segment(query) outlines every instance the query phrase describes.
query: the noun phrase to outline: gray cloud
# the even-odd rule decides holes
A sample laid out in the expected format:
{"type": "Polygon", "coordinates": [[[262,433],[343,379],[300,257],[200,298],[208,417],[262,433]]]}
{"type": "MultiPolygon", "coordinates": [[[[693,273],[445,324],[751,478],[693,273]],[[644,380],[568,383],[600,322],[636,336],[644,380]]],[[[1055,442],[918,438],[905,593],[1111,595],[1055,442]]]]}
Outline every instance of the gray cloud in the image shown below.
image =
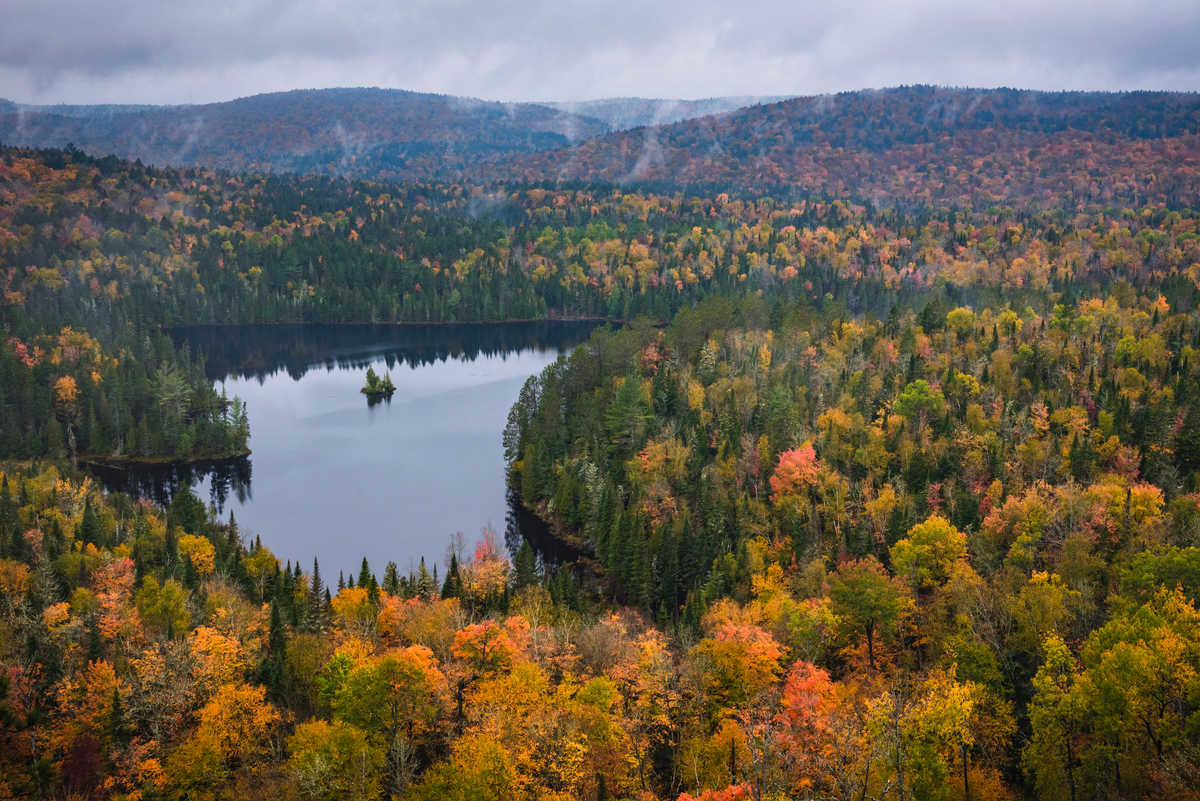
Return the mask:
{"type": "Polygon", "coordinates": [[[155,0],[0,0],[6,25],[0,28],[0,96],[26,102],[117,103],[205,102],[292,88],[376,85],[505,100],[583,99],[607,96],[703,97],[752,94],[804,94],[909,83],[1061,89],[1200,89],[1200,4],[1192,0],[1069,0],[1062,2],[971,0],[856,0],[846,3],[605,0],[547,0],[472,2],[461,0],[265,0],[178,2],[155,0]]]}

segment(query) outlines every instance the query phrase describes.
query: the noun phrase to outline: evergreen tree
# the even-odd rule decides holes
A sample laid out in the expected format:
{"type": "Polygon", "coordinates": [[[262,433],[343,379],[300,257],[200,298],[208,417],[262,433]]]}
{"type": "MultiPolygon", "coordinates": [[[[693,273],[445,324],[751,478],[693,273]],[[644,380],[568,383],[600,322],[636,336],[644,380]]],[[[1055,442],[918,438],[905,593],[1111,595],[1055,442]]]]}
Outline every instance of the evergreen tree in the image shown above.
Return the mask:
{"type": "Polygon", "coordinates": [[[1176,463],[1182,476],[1187,476],[1200,469],[1200,393],[1193,387],[1187,408],[1180,426],[1176,435],[1175,450],[1176,463]]]}
{"type": "Polygon", "coordinates": [[[306,617],[306,625],[312,630],[321,630],[324,616],[324,596],[328,593],[324,589],[321,579],[318,559],[314,557],[313,569],[310,580],[308,598],[308,607],[306,617]]]}
{"type": "Polygon", "coordinates": [[[127,745],[132,737],[136,732],[136,728],[127,719],[118,689],[114,686],[109,713],[106,722],[106,733],[112,741],[122,746],[127,745]]]}
{"type": "Polygon", "coordinates": [[[416,585],[417,596],[423,600],[429,600],[437,590],[436,584],[433,578],[426,568],[424,558],[421,556],[416,585]]]}
{"type": "Polygon", "coordinates": [[[193,562],[189,555],[184,555],[182,560],[183,562],[183,580],[184,586],[191,590],[196,590],[199,583],[199,578],[193,562]]]}
{"type": "Polygon", "coordinates": [[[514,566],[513,589],[518,590],[537,584],[539,580],[538,575],[537,557],[527,539],[518,551],[514,566]]]}
{"type": "Polygon", "coordinates": [[[393,561],[389,561],[386,566],[382,589],[390,595],[400,595],[400,580],[396,563],[393,561]]]}
{"type": "Polygon", "coordinates": [[[271,608],[266,657],[260,667],[259,674],[260,681],[269,688],[277,698],[282,691],[286,669],[286,656],[287,638],[278,603],[272,601],[271,608]]]}
{"type": "Polygon", "coordinates": [[[79,531],[80,540],[85,544],[92,544],[101,545],[101,526],[99,517],[94,507],[90,498],[85,503],[83,515],[79,531]]]}
{"type": "Polygon", "coordinates": [[[98,616],[94,614],[89,617],[87,633],[87,657],[89,661],[96,661],[104,658],[104,651],[102,635],[100,629],[98,616]]]}
{"type": "Polygon", "coordinates": [[[450,562],[441,594],[443,598],[456,598],[461,597],[462,589],[461,578],[456,554],[452,552],[450,562]]]}
{"type": "Polygon", "coordinates": [[[1072,475],[1079,481],[1085,481],[1089,479],[1092,473],[1095,455],[1090,438],[1086,434],[1082,437],[1077,433],[1073,439],[1069,450],[1068,461],[1072,475]]]}

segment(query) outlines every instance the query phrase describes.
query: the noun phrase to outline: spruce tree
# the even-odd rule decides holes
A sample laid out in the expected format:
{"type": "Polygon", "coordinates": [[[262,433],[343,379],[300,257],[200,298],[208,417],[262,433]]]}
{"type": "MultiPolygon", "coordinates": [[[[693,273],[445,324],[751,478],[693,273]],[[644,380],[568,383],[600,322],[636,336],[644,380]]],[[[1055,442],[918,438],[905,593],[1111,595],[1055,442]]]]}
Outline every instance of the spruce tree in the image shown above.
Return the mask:
{"type": "Polygon", "coordinates": [[[268,640],[268,652],[260,668],[260,679],[277,697],[281,693],[286,667],[286,650],[287,642],[286,631],[282,621],[278,603],[272,602],[271,607],[268,640]]]}
{"type": "Polygon", "coordinates": [[[89,662],[104,659],[104,654],[103,641],[99,625],[98,615],[92,614],[89,618],[88,622],[87,639],[87,657],[89,662]]]}
{"type": "Polygon", "coordinates": [[[386,566],[385,571],[385,575],[382,586],[383,590],[391,595],[400,595],[400,580],[396,563],[393,561],[389,561],[386,566]]]}
{"type": "Polygon", "coordinates": [[[419,598],[423,600],[430,600],[433,596],[437,589],[435,581],[428,571],[423,557],[421,557],[418,574],[416,591],[419,598]]]}
{"type": "Polygon", "coordinates": [[[79,532],[81,541],[85,544],[92,544],[101,545],[101,526],[99,518],[90,497],[85,502],[84,510],[79,532]]]}
{"type": "Polygon", "coordinates": [[[306,624],[312,630],[320,630],[322,626],[324,599],[323,587],[320,575],[319,563],[316,557],[314,557],[313,569],[310,580],[308,598],[308,607],[306,617],[306,624]]]}
{"type": "Polygon", "coordinates": [[[456,554],[452,552],[449,566],[443,586],[441,594],[443,598],[454,598],[461,597],[461,578],[456,554]]]}
{"type": "Polygon", "coordinates": [[[518,551],[515,561],[513,586],[516,591],[538,583],[537,566],[537,557],[527,539],[518,551]]]}
{"type": "Polygon", "coordinates": [[[136,730],[127,720],[118,688],[114,687],[106,726],[108,735],[112,741],[122,746],[127,745],[136,730]]]}

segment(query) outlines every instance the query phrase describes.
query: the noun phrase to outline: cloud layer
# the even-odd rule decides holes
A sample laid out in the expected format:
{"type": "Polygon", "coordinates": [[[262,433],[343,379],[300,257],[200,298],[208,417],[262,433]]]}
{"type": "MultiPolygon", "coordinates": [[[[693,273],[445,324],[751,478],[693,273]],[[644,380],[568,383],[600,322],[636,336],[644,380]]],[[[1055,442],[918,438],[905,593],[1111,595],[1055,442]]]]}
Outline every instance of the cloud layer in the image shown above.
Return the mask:
{"type": "Polygon", "coordinates": [[[702,97],[751,94],[805,94],[912,83],[1054,89],[1200,89],[1200,4],[1192,0],[1068,0],[1064,2],[953,0],[860,0],[838,3],[689,0],[529,0],[525,2],[441,0],[254,0],[180,3],[157,0],[6,0],[0,37],[0,96],[35,103],[181,103],[218,101],[266,91],[337,86],[381,86],[508,100],[577,100],[609,96],[702,97]]]}

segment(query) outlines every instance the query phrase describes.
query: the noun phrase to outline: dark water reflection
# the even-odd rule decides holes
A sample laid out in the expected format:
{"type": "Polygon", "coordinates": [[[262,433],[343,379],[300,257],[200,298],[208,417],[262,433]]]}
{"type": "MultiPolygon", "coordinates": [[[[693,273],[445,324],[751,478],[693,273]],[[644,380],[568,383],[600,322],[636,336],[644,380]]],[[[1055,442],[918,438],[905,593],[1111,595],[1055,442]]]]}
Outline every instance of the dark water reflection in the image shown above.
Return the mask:
{"type": "Polygon", "coordinates": [[[587,337],[594,325],[575,323],[531,323],[527,324],[431,326],[351,326],[295,325],[185,328],[174,331],[178,341],[204,360],[210,377],[229,394],[246,400],[252,433],[250,457],[230,462],[131,470],[96,469],[106,486],[166,503],[180,486],[189,486],[224,515],[234,512],[243,532],[256,535],[281,558],[308,564],[317,554],[327,575],[356,570],[364,555],[378,573],[389,559],[405,570],[422,558],[440,564],[456,531],[470,543],[486,525],[513,539],[526,526],[534,539],[541,537],[535,521],[511,510],[504,481],[501,433],[509,410],[525,380],[587,337]],[[392,398],[373,405],[359,392],[368,366],[381,375],[389,373],[397,388],[392,398]]]}
{"type": "Polygon", "coordinates": [[[231,377],[263,379],[284,372],[296,381],[313,369],[363,369],[382,360],[390,370],[400,365],[412,367],[509,355],[526,349],[565,351],[585,340],[597,324],[588,322],[523,322],[500,324],[393,325],[352,325],[294,324],[231,326],[186,326],[173,329],[173,338],[205,361],[208,375],[217,381],[231,377]]]}
{"type": "Polygon", "coordinates": [[[108,490],[123,492],[132,496],[149,498],[163,505],[169,504],[176,491],[182,487],[207,486],[209,494],[206,500],[222,511],[231,500],[243,505],[251,499],[251,461],[248,456],[233,459],[180,464],[125,466],[106,464],[93,464],[88,467],[108,490]]]}

